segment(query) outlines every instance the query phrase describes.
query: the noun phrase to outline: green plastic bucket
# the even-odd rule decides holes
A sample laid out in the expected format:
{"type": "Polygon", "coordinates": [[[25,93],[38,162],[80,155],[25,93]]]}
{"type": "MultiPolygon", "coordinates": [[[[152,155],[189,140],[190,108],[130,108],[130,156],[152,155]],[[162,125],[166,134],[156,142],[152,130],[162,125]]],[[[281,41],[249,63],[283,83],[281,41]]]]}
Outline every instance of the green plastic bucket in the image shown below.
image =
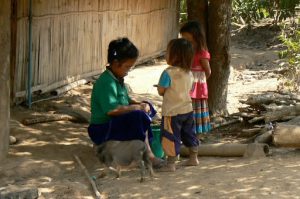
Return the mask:
{"type": "Polygon", "coordinates": [[[153,135],[153,138],[151,143],[150,146],[152,150],[152,151],[156,157],[161,158],[165,157],[164,156],[164,152],[162,148],[161,141],[161,135],[160,126],[156,125],[152,126],[151,127],[153,135]]]}

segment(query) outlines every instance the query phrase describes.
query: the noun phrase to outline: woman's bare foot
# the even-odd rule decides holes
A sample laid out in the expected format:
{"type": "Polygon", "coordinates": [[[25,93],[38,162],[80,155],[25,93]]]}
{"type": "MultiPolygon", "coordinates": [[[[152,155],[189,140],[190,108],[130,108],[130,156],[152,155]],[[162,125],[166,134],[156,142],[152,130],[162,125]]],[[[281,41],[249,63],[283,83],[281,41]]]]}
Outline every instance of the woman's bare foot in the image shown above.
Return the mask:
{"type": "Polygon", "coordinates": [[[152,162],[152,166],[154,169],[158,169],[164,166],[165,165],[166,165],[165,161],[162,159],[155,157],[150,157],[150,161],[152,162]]]}
{"type": "Polygon", "coordinates": [[[167,164],[156,170],[158,172],[175,172],[176,171],[176,167],[175,163],[171,163],[173,164],[167,164]]]}
{"type": "Polygon", "coordinates": [[[198,159],[192,158],[193,159],[189,158],[191,159],[186,160],[181,163],[181,166],[198,166],[199,164],[199,163],[198,159]]]}

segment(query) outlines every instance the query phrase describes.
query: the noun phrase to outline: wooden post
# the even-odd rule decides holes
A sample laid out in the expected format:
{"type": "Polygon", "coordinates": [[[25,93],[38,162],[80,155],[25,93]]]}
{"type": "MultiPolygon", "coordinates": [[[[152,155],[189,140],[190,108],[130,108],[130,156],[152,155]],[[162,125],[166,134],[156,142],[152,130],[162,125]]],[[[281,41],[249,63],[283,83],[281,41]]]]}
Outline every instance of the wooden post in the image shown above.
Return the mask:
{"type": "Polygon", "coordinates": [[[4,159],[8,151],[9,139],[9,130],[10,108],[10,51],[10,15],[11,9],[10,11],[11,4],[10,0],[0,0],[0,40],[0,44],[1,48],[0,53],[0,90],[1,94],[0,101],[0,161],[4,159]]]}
{"type": "MultiPolygon", "coordinates": [[[[15,98],[15,77],[16,65],[16,61],[17,37],[17,4],[18,0],[11,0],[11,46],[10,65],[10,93],[11,103],[15,103],[14,102],[15,98]]],[[[10,104],[12,105],[14,104],[10,104]]]]}

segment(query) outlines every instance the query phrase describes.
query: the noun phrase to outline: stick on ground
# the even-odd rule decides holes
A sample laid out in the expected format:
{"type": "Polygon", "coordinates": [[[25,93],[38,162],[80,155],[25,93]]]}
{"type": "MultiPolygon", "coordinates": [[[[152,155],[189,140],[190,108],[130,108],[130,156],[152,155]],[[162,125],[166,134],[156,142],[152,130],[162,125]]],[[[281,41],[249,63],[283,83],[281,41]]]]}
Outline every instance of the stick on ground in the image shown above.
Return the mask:
{"type": "Polygon", "coordinates": [[[74,155],[74,157],[80,166],[82,170],[83,170],[85,174],[92,186],[92,187],[97,199],[103,199],[103,197],[98,190],[95,183],[91,178],[86,168],[81,161],[78,156],[74,155]]]}
{"type": "Polygon", "coordinates": [[[37,116],[33,118],[27,118],[23,119],[22,123],[25,125],[31,125],[39,123],[43,123],[57,121],[66,121],[75,120],[75,118],[69,115],[59,114],[45,114],[41,116],[37,116]]]}

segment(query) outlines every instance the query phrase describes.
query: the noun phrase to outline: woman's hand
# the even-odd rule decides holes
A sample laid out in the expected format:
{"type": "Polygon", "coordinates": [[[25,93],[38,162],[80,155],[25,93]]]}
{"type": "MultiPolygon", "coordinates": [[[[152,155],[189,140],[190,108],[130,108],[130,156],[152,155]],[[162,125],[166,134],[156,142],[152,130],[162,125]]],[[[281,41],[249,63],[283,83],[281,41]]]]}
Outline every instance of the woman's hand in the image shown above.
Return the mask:
{"type": "Polygon", "coordinates": [[[130,109],[130,111],[141,110],[142,110],[142,108],[140,104],[131,104],[133,105],[129,105],[130,109]]]}
{"type": "Polygon", "coordinates": [[[140,110],[141,110],[141,105],[139,104],[131,104],[133,105],[123,106],[119,106],[115,109],[107,113],[110,116],[116,116],[131,112],[131,111],[140,110]]]}
{"type": "Polygon", "coordinates": [[[150,111],[150,107],[148,103],[143,102],[139,102],[131,99],[130,104],[129,106],[133,108],[130,110],[141,110],[147,113],[151,112],[150,111]]]}
{"type": "Polygon", "coordinates": [[[146,103],[142,103],[138,104],[134,104],[130,105],[130,110],[132,111],[137,110],[141,110],[147,113],[151,112],[150,111],[150,106],[146,103]]]}
{"type": "Polygon", "coordinates": [[[142,103],[140,104],[141,108],[140,110],[143,110],[144,112],[149,113],[150,111],[150,107],[148,103],[142,103]]]}
{"type": "Polygon", "coordinates": [[[140,110],[145,112],[148,113],[150,112],[150,106],[146,103],[136,103],[138,104],[133,104],[126,106],[120,106],[113,110],[109,112],[108,111],[108,115],[113,116],[121,115],[122,114],[137,110],[140,110]]]}

